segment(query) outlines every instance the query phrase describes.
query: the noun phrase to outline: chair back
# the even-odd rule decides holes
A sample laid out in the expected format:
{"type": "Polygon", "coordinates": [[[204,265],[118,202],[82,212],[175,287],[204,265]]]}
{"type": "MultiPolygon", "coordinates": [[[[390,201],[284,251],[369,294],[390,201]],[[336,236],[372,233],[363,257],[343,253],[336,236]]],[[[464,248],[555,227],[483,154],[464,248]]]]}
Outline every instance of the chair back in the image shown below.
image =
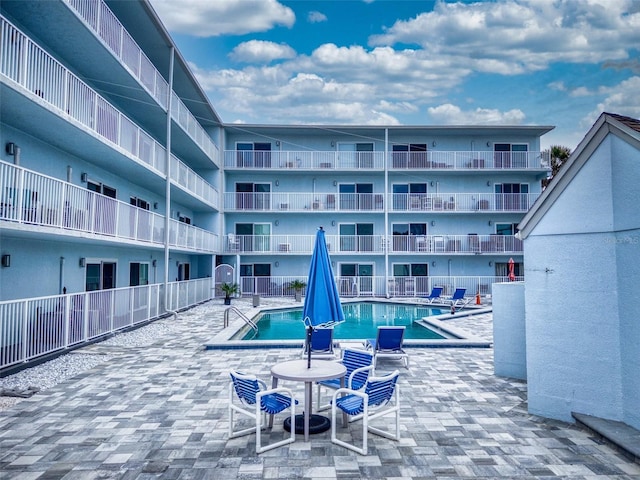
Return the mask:
{"type": "MultiPolygon", "coordinates": [[[[359,368],[372,366],[373,362],[373,355],[369,352],[363,350],[345,349],[343,352],[342,364],[346,367],[346,372],[345,376],[348,380],[354,371],[359,368]]],[[[351,388],[358,390],[364,385],[368,378],[369,374],[369,370],[358,372],[353,376],[351,383],[351,388]]]]}
{"type": "Polygon", "coordinates": [[[443,289],[443,287],[433,287],[431,292],[428,298],[438,298],[441,296],[443,289]]]}
{"type": "Polygon", "coordinates": [[[405,326],[380,326],[378,329],[375,351],[395,351],[402,348],[404,334],[405,330],[405,326]]]}
{"type": "Polygon", "coordinates": [[[463,299],[465,294],[466,290],[465,288],[457,288],[451,298],[452,301],[460,300],[463,299]]]}
{"type": "Polygon", "coordinates": [[[375,407],[382,406],[390,402],[393,397],[399,375],[398,369],[386,376],[378,377],[373,377],[368,380],[365,388],[365,392],[368,396],[368,404],[371,408],[373,406],[375,407]]]}
{"type": "MultiPolygon", "coordinates": [[[[329,353],[333,352],[333,328],[318,328],[313,330],[311,338],[311,353],[329,353]]],[[[305,353],[307,348],[305,344],[305,353]]]]}
{"type": "Polygon", "coordinates": [[[251,405],[255,405],[256,401],[256,395],[260,390],[260,382],[255,376],[243,374],[235,371],[231,371],[230,374],[234,387],[234,389],[238,397],[244,404],[251,405]]]}

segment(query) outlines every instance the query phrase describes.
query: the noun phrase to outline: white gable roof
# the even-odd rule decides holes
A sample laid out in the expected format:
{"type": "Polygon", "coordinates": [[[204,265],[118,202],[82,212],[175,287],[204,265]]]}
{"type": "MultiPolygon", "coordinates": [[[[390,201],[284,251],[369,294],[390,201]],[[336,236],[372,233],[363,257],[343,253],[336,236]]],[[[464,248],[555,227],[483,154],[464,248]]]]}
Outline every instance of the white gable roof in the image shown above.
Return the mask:
{"type": "Polygon", "coordinates": [[[519,224],[519,234],[522,239],[526,238],[540,221],[592,155],[597,148],[610,133],[619,137],[640,151],[640,121],[632,118],[604,112],[597,120],[558,173],[519,224]]]}

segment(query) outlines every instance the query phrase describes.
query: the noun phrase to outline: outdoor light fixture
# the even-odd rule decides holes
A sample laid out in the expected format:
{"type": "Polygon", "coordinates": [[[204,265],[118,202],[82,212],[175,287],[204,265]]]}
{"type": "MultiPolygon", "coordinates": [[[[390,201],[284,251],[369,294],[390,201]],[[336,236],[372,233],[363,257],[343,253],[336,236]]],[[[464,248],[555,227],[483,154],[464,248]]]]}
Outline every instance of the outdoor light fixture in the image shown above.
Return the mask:
{"type": "Polygon", "coordinates": [[[11,260],[11,256],[8,254],[4,254],[6,255],[2,255],[1,260],[1,266],[6,268],[10,267],[11,260]]]}
{"type": "Polygon", "coordinates": [[[88,174],[83,172],[82,174],[81,172],[81,182],[86,183],[88,180],[88,174]]]}
{"type": "Polygon", "coordinates": [[[493,262],[491,261],[489,261],[489,265],[490,267],[493,266],[493,262]]]}
{"type": "Polygon", "coordinates": [[[433,266],[431,267],[436,267],[436,261],[432,261],[431,265],[433,266]]]}
{"type": "Polygon", "coordinates": [[[488,180],[487,182],[487,186],[490,186],[491,184],[492,183],[488,180]]]}
{"type": "Polygon", "coordinates": [[[436,142],[435,139],[432,143],[432,147],[436,147],[436,142]]]}
{"type": "Polygon", "coordinates": [[[280,146],[280,141],[278,140],[275,142],[276,146],[280,146]]]}
{"type": "Polygon", "coordinates": [[[153,204],[153,208],[156,209],[158,209],[158,202],[154,202],[153,204]]]}
{"type": "Polygon", "coordinates": [[[335,147],[335,141],[332,140],[331,143],[331,147],[335,147]]]}
{"type": "Polygon", "coordinates": [[[275,220],[275,226],[278,226],[279,224],[279,220],[275,220]]]}
{"type": "Polygon", "coordinates": [[[86,258],[84,257],[80,257],[79,262],[79,267],[84,268],[86,265],[86,258]]]}
{"type": "Polygon", "coordinates": [[[12,156],[15,155],[16,144],[12,142],[8,142],[6,145],[6,152],[7,154],[12,156]]]}
{"type": "Polygon", "coordinates": [[[280,263],[279,265],[279,261],[276,261],[274,265],[275,265],[276,268],[279,267],[280,263]]]}
{"type": "Polygon", "coordinates": [[[275,186],[279,186],[279,180],[275,180],[275,186]]]}
{"type": "Polygon", "coordinates": [[[487,141],[486,146],[489,147],[491,146],[491,142],[489,141],[487,141]]]}
{"type": "Polygon", "coordinates": [[[431,226],[435,226],[436,223],[433,219],[431,222],[431,226]]]}
{"type": "Polygon", "coordinates": [[[490,226],[492,225],[492,221],[490,219],[488,222],[489,227],[490,226]]]}
{"type": "Polygon", "coordinates": [[[157,263],[157,261],[158,260],[154,259],[152,261],[152,266],[155,267],[156,267],[157,263]]]}

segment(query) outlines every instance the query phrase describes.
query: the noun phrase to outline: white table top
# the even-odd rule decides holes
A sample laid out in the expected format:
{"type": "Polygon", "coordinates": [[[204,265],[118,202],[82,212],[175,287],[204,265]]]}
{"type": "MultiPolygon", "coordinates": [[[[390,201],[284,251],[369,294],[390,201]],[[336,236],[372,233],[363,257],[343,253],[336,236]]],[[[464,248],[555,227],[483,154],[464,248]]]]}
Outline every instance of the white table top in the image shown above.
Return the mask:
{"type": "Polygon", "coordinates": [[[332,361],[313,359],[311,361],[311,368],[307,368],[307,358],[303,359],[287,361],[276,364],[271,369],[271,373],[274,377],[285,380],[303,381],[308,382],[332,379],[341,377],[346,374],[346,368],[343,364],[332,361]]]}

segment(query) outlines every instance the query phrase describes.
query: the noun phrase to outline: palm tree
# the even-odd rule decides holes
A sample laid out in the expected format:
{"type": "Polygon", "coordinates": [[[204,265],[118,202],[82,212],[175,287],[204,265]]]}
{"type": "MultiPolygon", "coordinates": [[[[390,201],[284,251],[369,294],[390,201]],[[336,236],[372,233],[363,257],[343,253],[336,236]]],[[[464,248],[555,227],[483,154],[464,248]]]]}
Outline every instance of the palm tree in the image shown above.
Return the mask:
{"type": "Polygon", "coordinates": [[[558,145],[554,145],[544,152],[550,157],[551,168],[551,172],[550,176],[542,180],[542,185],[543,189],[547,187],[551,181],[559,172],[561,168],[565,163],[571,154],[571,150],[567,147],[558,145]]]}

